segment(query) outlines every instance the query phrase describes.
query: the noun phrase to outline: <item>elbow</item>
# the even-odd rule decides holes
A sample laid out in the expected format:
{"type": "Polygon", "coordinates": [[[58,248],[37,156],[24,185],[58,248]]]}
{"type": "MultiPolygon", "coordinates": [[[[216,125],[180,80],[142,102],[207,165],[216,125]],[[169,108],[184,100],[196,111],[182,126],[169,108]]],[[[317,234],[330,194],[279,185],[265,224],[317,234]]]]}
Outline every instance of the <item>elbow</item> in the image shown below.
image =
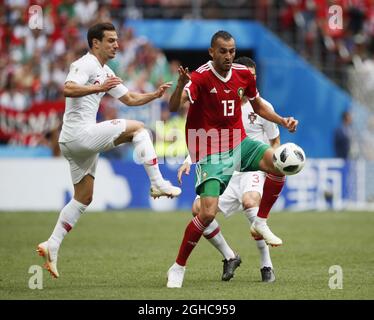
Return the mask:
{"type": "Polygon", "coordinates": [[[72,97],[72,90],[65,86],[64,85],[63,92],[64,97],[72,97]]]}
{"type": "Polygon", "coordinates": [[[67,89],[64,88],[63,91],[63,96],[65,97],[69,97],[70,96],[67,89]]]}

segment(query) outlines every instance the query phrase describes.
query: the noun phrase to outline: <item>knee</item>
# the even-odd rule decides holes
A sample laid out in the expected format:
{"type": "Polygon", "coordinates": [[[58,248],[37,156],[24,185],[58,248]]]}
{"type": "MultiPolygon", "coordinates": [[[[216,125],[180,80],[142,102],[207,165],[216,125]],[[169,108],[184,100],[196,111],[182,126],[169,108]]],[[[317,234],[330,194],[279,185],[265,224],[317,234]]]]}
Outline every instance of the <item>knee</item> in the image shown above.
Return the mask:
{"type": "Polygon", "coordinates": [[[261,197],[261,195],[257,192],[247,195],[243,196],[242,203],[244,210],[252,208],[257,207],[260,205],[261,197]]]}
{"type": "Polygon", "coordinates": [[[215,218],[217,212],[218,204],[218,197],[208,197],[206,198],[201,198],[200,201],[200,208],[199,217],[205,226],[209,225],[215,218]]]}
{"type": "Polygon", "coordinates": [[[74,198],[79,202],[87,206],[91,204],[93,200],[93,195],[88,193],[88,194],[79,195],[75,195],[74,198]]]}
{"type": "Polygon", "coordinates": [[[259,206],[258,205],[253,199],[247,199],[243,201],[242,205],[244,209],[244,210],[249,209],[255,207],[259,206]]]}
{"type": "Polygon", "coordinates": [[[274,166],[273,160],[273,156],[274,150],[271,148],[269,148],[265,153],[259,164],[260,170],[266,172],[266,173],[270,173],[277,174],[277,175],[281,174],[279,170],[274,166]]]}
{"type": "Polygon", "coordinates": [[[207,213],[206,213],[203,220],[204,225],[207,226],[215,219],[215,213],[211,212],[207,213]]]}
{"type": "Polygon", "coordinates": [[[85,198],[83,200],[82,203],[87,206],[91,204],[93,200],[93,196],[92,195],[90,196],[83,197],[85,198]]]}
{"type": "Polygon", "coordinates": [[[134,133],[137,134],[144,130],[145,126],[143,122],[136,121],[136,122],[133,129],[134,133]]]}
{"type": "Polygon", "coordinates": [[[216,213],[212,211],[207,211],[206,213],[205,211],[203,215],[201,212],[198,214],[200,219],[204,225],[205,226],[207,226],[215,219],[216,213]]]}

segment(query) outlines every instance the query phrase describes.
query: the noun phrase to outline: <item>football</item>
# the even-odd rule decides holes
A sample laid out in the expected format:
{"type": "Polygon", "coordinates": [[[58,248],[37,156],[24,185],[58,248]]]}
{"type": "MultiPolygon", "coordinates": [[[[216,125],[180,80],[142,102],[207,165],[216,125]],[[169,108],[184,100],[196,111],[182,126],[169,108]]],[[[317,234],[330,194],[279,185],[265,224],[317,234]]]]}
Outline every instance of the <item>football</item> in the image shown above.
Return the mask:
{"type": "Polygon", "coordinates": [[[305,164],[306,158],[304,151],[301,147],[293,143],[286,143],[281,145],[274,151],[273,158],[273,162],[275,167],[281,172],[285,175],[293,175],[299,173],[303,168],[305,164]]]}

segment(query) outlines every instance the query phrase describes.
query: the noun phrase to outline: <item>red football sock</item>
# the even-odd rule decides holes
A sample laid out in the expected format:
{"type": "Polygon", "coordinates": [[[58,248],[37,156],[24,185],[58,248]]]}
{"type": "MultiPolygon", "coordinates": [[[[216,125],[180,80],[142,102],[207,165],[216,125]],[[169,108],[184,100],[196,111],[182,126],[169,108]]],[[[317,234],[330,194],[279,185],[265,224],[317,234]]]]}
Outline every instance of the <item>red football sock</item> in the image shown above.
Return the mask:
{"type": "Polygon", "coordinates": [[[190,254],[194,248],[201,237],[205,227],[199,218],[197,216],[192,219],[192,220],[187,227],[185,231],[184,237],[182,241],[176,261],[179,265],[184,266],[186,265],[186,262],[190,254]]]}
{"type": "Polygon", "coordinates": [[[263,189],[263,194],[262,198],[257,216],[263,218],[267,219],[270,211],[272,207],[278,198],[285,183],[285,176],[278,176],[270,174],[267,174],[266,177],[263,189]]]}

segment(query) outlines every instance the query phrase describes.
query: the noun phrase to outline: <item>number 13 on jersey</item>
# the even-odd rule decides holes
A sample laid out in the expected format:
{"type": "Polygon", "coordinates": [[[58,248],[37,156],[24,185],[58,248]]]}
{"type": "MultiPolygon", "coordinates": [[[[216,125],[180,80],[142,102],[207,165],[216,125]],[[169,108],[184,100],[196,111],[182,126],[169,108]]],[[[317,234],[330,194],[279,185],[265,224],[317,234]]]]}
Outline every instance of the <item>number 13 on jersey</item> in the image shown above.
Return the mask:
{"type": "Polygon", "coordinates": [[[233,116],[234,114],[234,110],[235,100],[224,100],[220,101],[222,102],[224,109],[224,116],[233,116]]]}

